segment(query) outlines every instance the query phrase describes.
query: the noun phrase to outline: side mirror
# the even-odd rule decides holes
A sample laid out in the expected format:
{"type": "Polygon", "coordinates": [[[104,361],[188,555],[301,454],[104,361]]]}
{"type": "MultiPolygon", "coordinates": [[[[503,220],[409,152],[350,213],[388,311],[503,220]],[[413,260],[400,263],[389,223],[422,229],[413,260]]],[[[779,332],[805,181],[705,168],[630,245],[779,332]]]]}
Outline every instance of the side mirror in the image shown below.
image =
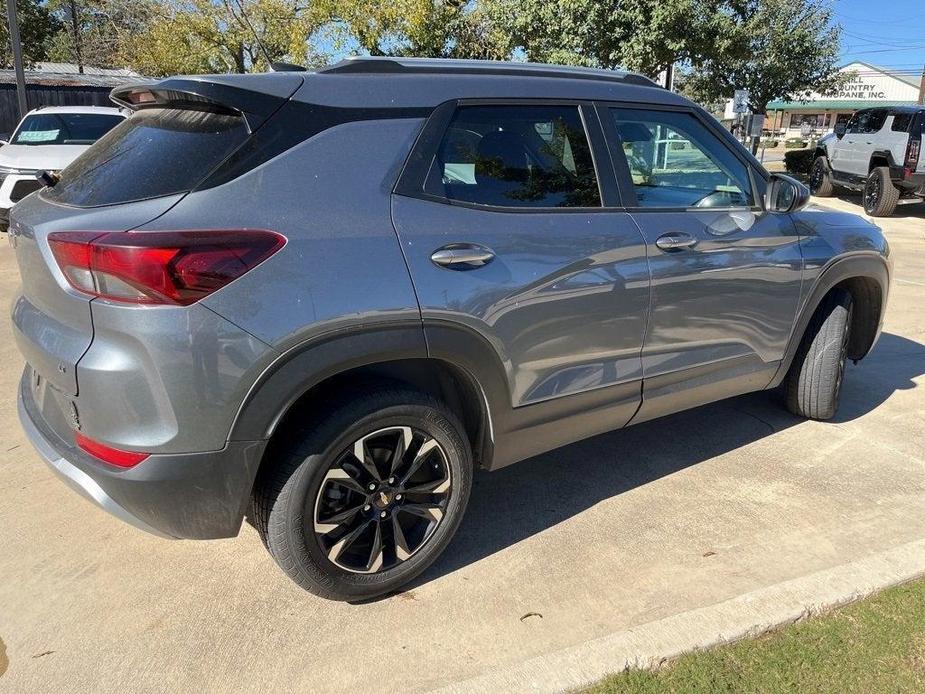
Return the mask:
{"type": "Polygon", "coordinates": [[[771,212],[786,213],[796,211],[806,206],[810,199],[810,188],[789,176],[781,174],[772,174],[765,195],[765,208],[771,212]]]}
{"type": "Polygon", "coordinates": [[[847,123],[843,121],[836,123],[834,127],[834,133],[838,139],[842,138],[846,132],[847,127],[847,123]]]}

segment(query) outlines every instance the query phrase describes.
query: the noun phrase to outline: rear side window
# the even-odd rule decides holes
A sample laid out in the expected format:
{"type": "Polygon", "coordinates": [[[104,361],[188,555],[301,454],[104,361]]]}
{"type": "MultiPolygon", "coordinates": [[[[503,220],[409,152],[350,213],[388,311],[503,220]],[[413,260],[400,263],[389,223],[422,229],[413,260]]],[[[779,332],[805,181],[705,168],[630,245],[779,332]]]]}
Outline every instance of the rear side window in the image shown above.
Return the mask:
{"type": "Polygon", "coordinates": [[[55,113],[40,113],[26,116],[9,143],[17,145],[85,145],[93,143],[125,119],[121,116],[112,114],[55,113]]]}
{"type": "Polygon", "coordinates": [[[123,123],[112,130],[61,172],[61,180],[42,194],[48,199],[65,204],[86,207],[122,203],[189,191],[213,169],[246,140],[248,132],[244,119],[240,116],[201,111],[173,109],[139,110],[123,123]]]}
{"type": "Polygon", "coordinates": [[[891,130],[897,132],[909,132],[914,117],[914,113],[898,113],[894,115],[891,127],[891,130]]]}
{"type": "Polygon", "coordinates": [[[578,106],[556,105],[493,105],[489,106],[463,106],[457,109],[443,137],[425,181],[425,192],[448,200],[500,207],[600,207],[601,200],[591,154],[578,106]]]}

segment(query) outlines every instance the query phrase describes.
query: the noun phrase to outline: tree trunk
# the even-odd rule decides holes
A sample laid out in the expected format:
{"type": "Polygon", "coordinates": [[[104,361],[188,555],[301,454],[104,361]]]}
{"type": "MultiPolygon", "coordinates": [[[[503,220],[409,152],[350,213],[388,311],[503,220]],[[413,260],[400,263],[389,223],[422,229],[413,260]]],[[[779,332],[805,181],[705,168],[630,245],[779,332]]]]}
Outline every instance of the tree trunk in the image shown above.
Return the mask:
{"type": "Polygon", "coordinates": [[[74,45],[74,55],[80,75],[84,73],[84,69],[82,53],[81,39],[80,35],[76,1],[72,0],[69,2],[74,45]]]}
{"type": "Polygon", "coordinates": [[[244,74],[246,71],[244,56],[244,46],[242,41],[237,44],[233,59],[234,57],[235,66],[238,73],[244,74]]]}

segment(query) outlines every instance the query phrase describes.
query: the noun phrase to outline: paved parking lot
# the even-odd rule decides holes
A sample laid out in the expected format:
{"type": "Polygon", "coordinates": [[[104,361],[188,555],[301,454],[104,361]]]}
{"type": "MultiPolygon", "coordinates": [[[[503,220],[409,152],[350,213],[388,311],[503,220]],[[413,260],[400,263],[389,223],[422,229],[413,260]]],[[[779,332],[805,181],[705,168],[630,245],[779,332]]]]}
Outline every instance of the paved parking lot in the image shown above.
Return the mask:
{"type": "MultiPolygon", "coordinates": [[[[585,648],[629,630],[749,597],[854,563],[873,562],[887,552],[922,546],[925,531],[925,205],[899,208],[896,218],[883,221],[895,258],[896,276],[884,333],[875,352],[857,367],[850,367],[837,420],[826,424],[793,419],[767,394],[750,395],[585,441],[498,472],[477,476],[469,511],[458,536],[442,559],[405,593],[363,605],[332,604],[300,591],[276,569],[249,525],[237,539],[205,543],[164,541],[141,533],[99,512],[52,476],[26,442],[16,419],[15,388],[22,365],[5,318],[0,323],[0,346],[5,357],[0,378],[0,691],[286,691],[321,692],[421,690],[456,684],[533,659],[571,653],[580,670],[585,648]]],[[[0,247],[0,301],[7,306],[18,279],[10,248],[0,247]]],[[[525,685],[555,689],[555,683],[527,668],[525,685]]],[[[859,212],[856,202],[833,200],[832,206],[859,212]]],[[[474,683],[491,690],[491,679],[474,683]]]]}

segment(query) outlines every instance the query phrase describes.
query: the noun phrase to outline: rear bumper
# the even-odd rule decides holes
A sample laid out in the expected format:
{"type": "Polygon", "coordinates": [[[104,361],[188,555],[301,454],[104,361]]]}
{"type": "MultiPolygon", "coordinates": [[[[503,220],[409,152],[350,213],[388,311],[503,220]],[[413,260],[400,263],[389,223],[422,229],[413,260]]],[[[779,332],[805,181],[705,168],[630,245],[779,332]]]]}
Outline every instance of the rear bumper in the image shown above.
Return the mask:
{"type": "Polygon", "coordinates": [[[912,174],[908,177],[901,180],[899,186],[905,191],[915,193],[920,195],[925,194],[925,172],[917,172],[912,174]]]}
{"type": "Polygon", "coordinates": [[[229,442],[223,450],[203,453],[152,455],[137,466],[124,470],[111,467],[94,459],[57,435],[43,418],[33,398],[30,385],[31,369],[27,367],[20,384],[18,399],[18,415],[28,438],[54,472],[83,496],[119,519],[145,531],[162,537],[192,539],[212,539],[236,536],[239,530],[266,441],[229,442]]]}

